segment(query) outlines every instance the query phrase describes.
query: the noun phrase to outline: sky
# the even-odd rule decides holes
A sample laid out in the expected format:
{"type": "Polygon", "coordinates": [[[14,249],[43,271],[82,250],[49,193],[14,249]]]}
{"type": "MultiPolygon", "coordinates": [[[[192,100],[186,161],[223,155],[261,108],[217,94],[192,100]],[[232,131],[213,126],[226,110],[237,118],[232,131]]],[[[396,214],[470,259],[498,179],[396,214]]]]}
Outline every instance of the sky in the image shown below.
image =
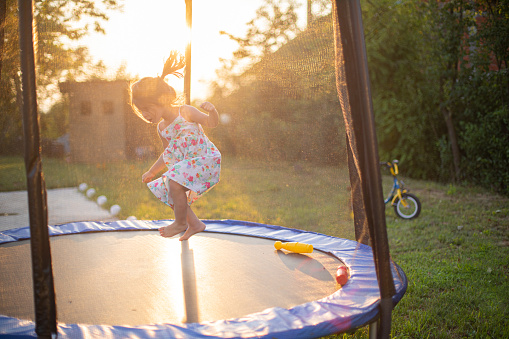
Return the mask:
{"type": "MultiPolygon", "coordinates": [[[[177,49],[184,54],[186,45],[190,34],[186,27],[186,15],[185,0],[125,0],[123,12],[110,13],[110,20],[103,25],[107,35],[94,33],[82,40],[81,44],[86,45],[95,61],[103,60],[112,75],[124,62],[128,73],[139,77],[160,75],[165,60],[172,49],[177,49]]],[[[216,76],[215,72],[220,66],[220,58],[230,58],[238,45],[226,36],[218,34],[221,30],[237,36],[244,36],[247,28],[246,23],[255,17],[255,12],[265,2],[261,0],[193,0],[193,28],[191,34],[192,43],[191,90],[191,100],[206,98],[208,85],[216,76]]],[[[306,0],[299,0],[300,6],[298,10],[301,21],[301,26],[305,24],[306,12],[306,0]]],[[[165,79],[180,92],[183,87],[183,80],[170,76],[165,79]]]]}

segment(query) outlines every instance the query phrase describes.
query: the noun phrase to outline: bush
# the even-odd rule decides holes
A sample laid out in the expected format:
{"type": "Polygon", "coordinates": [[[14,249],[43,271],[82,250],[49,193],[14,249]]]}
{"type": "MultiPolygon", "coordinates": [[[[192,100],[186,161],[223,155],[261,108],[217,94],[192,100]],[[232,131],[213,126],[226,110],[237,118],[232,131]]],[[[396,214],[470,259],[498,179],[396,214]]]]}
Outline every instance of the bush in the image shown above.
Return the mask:
{"type": "Polygon", "coordinates": [[[493,112],[485,115],[479,114],[476,122],[462,124],[461,148],[465,151],[464,170],[466,177],[470,179],[475,183],[485,187],[489,187],[505,195],[509,195],[509,151],[509,107],[503,107],[493,112]]]}

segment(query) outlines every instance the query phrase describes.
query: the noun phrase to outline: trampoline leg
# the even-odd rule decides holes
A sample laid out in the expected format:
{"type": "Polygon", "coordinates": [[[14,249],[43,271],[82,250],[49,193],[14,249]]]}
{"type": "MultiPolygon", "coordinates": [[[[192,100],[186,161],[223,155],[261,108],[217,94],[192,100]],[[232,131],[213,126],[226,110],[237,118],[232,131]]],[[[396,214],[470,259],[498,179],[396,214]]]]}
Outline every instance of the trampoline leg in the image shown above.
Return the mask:
{"type": "Polygon", "coordinates": [[[369,324],[369,339],[376,339],[377,337],[378,320],[369,324]]]}

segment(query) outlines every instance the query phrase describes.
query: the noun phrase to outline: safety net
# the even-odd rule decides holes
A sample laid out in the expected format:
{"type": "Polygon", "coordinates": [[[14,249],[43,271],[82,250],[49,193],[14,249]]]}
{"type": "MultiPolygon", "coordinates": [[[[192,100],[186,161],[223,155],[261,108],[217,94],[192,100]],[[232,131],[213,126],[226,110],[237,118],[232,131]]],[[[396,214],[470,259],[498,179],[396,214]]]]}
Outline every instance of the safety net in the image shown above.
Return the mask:
{"type": "MultiPolygon", "coordinates": [[[[211,1],[80,1],[7,1],[0,8],[2,22],[0,118],[2,131],[0,138],[1,179],[0,184],[0,253],[6,257],[18,242],[30,239],[31,251],[20,251],[19,263],[32,263],[34,315],[15,324],[16,304],[1,311],[6,326],[42,336],[57,332],[66,333],[62,324],[59,330],[59,289],[54,287],[52,264],[63,259],[51,259],[51,243],[68,229],[90,232],[142,229],[158,236],[158,228],[176,219],[170,187],[177,174],[194,214],[214,233],[214,225],[265,225],[253,235],[266,239],[291,241],[293,236],[284,237],[285,232],[307,233],[302,239],[334,257],[338,266],[355,267],[350,258],[363,257],[380,296],[363,315],[346,326],[334,327],[335,320],[328,320],[313,333],[314,316],[301,334],[293,327],[280,333],[292,338],[318,336],[346,331],[380,319],[379,332],[388,336],[392,309],[407,289],[403,271],[390,261],[372,105],[361,6],[358,1],[295,0],[211,1]],[[152,100],[159,88],[144,96],[138,94],[146,76],[173,87],[176,94],[167,111],[154,109],[152,100]],[[179,54],[187,65],[166,76],[165,60],[179,54]],[[346,245],[347,257],[336,253],[329,243],[346,245]],[[195,128],[188,139],[180,139],[175,132],[195,128]],[[182,149],[198,152],[196,156],[177,155],[182,149]],[[213,162],[205,162],[204,150],[215,155],[213,162]]],[[[208,327],[196,321],[182,321],[184,331],[173,335],[221,336],[208,327]]],[[[336,283],[333,270],[327,277],[336,291],[348,287],[336,283]]],[[[102,269],[121,271],[123,267],[109,264],[102,269]]],[[[15,275],[2,266],[1,277],[15,275]]],[[[279,325],[297,321],[277,317],[279,325]]],[[[352,294],[360,287],[352,278],[352,294]]],[[[169,253],[155,253],[153,261],[169,253]]],[[[201,236],[201,232],[190,237],[189,243],[201,236]]],[[[101,300],[89,300],[100,309],[101,300]]],[[[363,279],[352,270],[349,277],[363,279]]],[[[178,236],[167,240],[178,244],[178,236]]],[[[256,278],[264,272],[251,272],[256,278]]],[[[226,336],[236,337],[234,329],[226,336]]],[[[266,251],[276,251],[271,244],[266,251]]]]}

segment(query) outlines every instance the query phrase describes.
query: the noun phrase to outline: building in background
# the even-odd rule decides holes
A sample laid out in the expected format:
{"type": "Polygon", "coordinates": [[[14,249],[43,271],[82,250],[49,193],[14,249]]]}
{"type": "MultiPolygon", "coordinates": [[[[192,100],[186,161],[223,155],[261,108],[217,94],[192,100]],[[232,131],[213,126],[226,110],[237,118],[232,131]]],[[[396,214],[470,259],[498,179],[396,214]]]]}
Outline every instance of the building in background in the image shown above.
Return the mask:
{"type": "Polygon", "coordinates": [[[159,153],[160,142],[157,137],[155,125],[148,124],[135,115],[129,103],[129,81],[125,80],[107,81],[97,80],[82,82],[68,82],[60,83],[60,91],[69,96],[69,134],[70,160],[74,162],[95,163],[140,159],[149,156],[153,156],[159,153]]]}

